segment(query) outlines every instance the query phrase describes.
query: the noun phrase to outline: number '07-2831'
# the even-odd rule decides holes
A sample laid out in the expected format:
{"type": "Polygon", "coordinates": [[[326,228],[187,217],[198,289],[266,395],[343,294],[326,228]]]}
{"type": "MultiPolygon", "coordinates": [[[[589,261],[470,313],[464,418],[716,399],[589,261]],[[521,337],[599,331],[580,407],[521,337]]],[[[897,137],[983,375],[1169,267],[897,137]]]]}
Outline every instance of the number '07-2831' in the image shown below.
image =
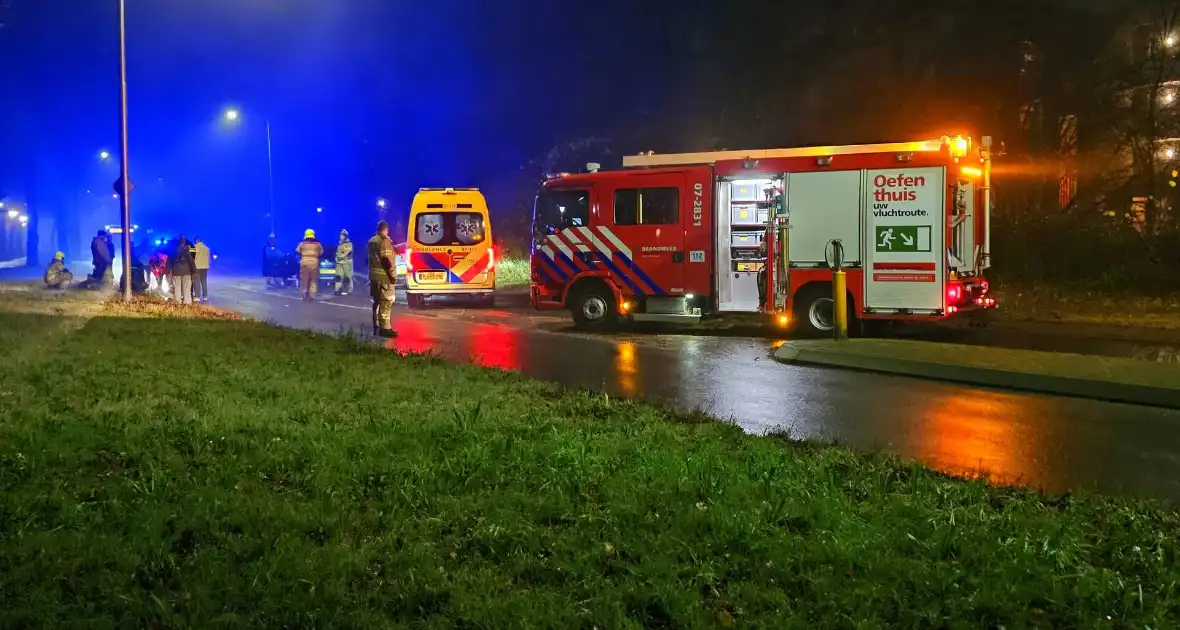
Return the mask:
{"type": "Polygon", "coordinates": [[[693,227],[701,227],[703,218],[703,184],[698,182],[693,185],[693,227]]]}

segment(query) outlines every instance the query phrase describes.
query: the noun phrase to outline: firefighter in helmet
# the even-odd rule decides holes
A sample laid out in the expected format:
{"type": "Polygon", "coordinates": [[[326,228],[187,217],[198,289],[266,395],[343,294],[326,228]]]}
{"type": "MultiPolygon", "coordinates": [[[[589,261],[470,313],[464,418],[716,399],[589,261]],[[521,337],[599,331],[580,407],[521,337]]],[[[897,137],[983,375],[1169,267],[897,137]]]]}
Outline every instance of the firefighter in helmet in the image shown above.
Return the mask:
{"type": "Polygon", "coordinates": [[[300,260],[299,276],[301,293],[304,301],[314,301],[318,287],[320,258],[323,253],[323,246],[315,237],[315,231],[307,228],[304,239],[299,243],[295,251],[300,260]]]}

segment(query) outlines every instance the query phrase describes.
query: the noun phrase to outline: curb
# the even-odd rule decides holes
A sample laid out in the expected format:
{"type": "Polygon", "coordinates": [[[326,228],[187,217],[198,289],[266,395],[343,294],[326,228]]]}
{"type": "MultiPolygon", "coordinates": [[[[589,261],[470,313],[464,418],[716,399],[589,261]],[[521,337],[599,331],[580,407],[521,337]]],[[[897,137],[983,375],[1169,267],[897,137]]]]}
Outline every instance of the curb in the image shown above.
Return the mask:
{"type": "Polygon", "coordinates": [[[774,359],[781,363],[835,367],[863,371],[914,377],[987,387],[1165,408],[1180,409],[1180,389],[1167,388],[1029,372],[1017,372],[992,368],[940,363],[890,357],[871,356],[795,346],[789,341],[773,353],[774,359]]]}

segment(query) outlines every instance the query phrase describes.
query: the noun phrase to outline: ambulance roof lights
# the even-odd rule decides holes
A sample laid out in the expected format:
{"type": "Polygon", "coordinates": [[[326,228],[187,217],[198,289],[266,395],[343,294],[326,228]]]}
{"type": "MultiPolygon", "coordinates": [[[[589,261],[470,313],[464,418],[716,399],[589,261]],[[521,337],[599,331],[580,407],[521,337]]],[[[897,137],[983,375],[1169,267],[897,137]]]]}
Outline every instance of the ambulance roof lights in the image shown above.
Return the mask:
{"type": "Polygon", "coordinates": [[[570,173],[566,172],[561,172],[559,173],[551,173],[546,175],[546,179],[550,180],[564,178],[570,176],[570,173]]]}

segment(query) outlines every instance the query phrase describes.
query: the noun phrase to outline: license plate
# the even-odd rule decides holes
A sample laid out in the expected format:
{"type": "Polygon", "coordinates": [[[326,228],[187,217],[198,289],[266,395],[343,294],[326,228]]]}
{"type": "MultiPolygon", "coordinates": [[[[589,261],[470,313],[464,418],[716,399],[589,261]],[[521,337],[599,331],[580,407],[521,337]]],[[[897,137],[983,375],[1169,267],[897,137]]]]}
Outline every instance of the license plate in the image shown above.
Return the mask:
{"type": "Polygon", "coordinates": [[[437,271],[432,271],[428,272],[420,272],[416,275],[419,281],[428,282],[440,282],[445,281],[446,276],[445,272],[437,271]]]}

